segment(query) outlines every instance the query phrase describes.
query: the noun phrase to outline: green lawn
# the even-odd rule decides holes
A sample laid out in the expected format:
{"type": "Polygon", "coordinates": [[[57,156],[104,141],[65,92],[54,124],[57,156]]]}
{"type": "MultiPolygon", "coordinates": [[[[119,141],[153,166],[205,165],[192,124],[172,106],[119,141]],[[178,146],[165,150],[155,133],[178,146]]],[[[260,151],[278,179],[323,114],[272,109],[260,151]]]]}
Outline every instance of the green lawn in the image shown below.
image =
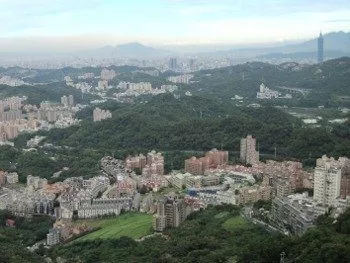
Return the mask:
{"type": "Polygon", "coordinates": [[[250,226],[250,225],[246,220],[239,216],[234,217],[230,218],[223,223],[223,228],[229,231],[232,230],[234,230],[240,228],[240,229],[244,228],[249,228],[250,226]]]}
{"type": "Polygon", "coordinates": [[[95,228],[97,227],[102,228],[93,232],[75,240],[75,242],[98,239],[116,239],[122,236],[127,236],[136,239],[152,233],[151,229],[152,227],[152,215],[141,213],[127,213],[119,216],[115,218],[90,220],[84,221],[84,222],[95,228]]]}

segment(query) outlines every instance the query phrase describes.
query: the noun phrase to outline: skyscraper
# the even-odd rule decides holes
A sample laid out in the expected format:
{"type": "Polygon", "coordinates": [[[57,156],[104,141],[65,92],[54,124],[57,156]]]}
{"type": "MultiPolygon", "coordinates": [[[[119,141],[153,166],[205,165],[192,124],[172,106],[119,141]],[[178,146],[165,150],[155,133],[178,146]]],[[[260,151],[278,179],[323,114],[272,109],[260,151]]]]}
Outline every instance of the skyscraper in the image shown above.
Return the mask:
{"type": "Polygon", "coordinates": [[[318,39],[318,63],[323,63],[324,59],[324,40],[321,32],[318,39]]]}
{"type": "Polygon", "coordinates": [[[178,65],[177,64],[177,59],[175,58],[170,58],[169,61],[169,68],[170,70],[174,70],[177,69],[178,65]]]}

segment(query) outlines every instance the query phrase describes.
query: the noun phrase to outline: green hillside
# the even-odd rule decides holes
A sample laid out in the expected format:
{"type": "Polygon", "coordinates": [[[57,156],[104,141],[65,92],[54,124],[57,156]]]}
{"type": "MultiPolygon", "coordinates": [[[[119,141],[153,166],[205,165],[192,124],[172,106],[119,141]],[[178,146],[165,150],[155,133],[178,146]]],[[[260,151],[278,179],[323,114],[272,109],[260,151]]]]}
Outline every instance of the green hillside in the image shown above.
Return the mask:
{"type": "Polygon", "coordinates": [[[281,252],[285,253],[286,262],[331,262],[344,263],[350,261],[349,232],[349,211],[338,219],[338,223],[332,224],[330,218],[322,217],[317,222],[317,226],[308,230],[305,235],[289,237],[276,233],[271,233],[239,217],[240,208],[230,205],[210,207],[205,210],[193,213],[190,217],[177,228],[166,230],[164,237],[158,236],[146,239],[141,242],[136,242],[130,238],[124,237],[113,240],[93,240],[81,242],[74,242],[54,249],[48,253],[53,258],[60,256],[71,262],[172,262],[180,263],[195,262],[201,263],[224,262],[279,262],[281,252]]]}
{"type": "Polygon", "coordinates": [[[294,88],[309,89],[310,93],[306,96],[301,96],[295,95],[297,99],[289,101],[284,100],[274,103],[280,103],[301,106],[310,106],[325,105],[338,107],[340,103],[349,106],[350,101],[343,101],[339,100],[338,96],[350,96],[350,58],[346,57],[327,61],[321,65],[304,65],[296,63],[287,63],[276,65],[258,62],[252,62],[225,68],[201,71],[195,73],[195,79],[198,83],[193,84],[194,89],[199,92],[222,98],[230,98],[237,94],[252,99],[254,99],[262,81],[270,88],[279,90],[279,87],[287,87],[294,88]]]}
{"type": "Polygon", "coordinates": [[[123,236],[126,236],[135,239],[137,239],[147,235],[153,233],[152,228],[152,215],[147,214],[135,213],[126,213],[128,214],[123,214],[115,218],[105,219],[90,220],[86,221],[87,225],[99,229],[89,234],[75,240],[74,242],[80,242],[98,239],[117,239],[123,236]]]}

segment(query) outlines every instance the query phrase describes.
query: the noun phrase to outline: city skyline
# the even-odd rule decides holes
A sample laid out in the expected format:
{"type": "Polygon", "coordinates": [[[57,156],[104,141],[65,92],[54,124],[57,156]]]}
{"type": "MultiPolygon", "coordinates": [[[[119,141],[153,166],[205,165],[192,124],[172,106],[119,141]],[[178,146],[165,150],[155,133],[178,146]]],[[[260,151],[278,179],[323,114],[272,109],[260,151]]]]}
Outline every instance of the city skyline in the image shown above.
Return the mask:
{"type": "Polygon", "coordinates": [[[159,46],[204,45],[231,44],[235,45],[272,44],[309,39],[315,37],[321,29],[323,33],[335,31],[350,32],[350,4],[343,0],[331,1],[301,1],[271,0],[263,2],[255,0],[241,1],[221,0],[217,1],[197,0],[186,1],[182,0],[156,0],[151,3],[139,0],[124,2],[106,0],[102,1],[91,0],[87,1],[77,0],[73,2],[68,0],[52,1],[34,0],[28,3],[18,0],[0,0],[2,6],[0,22],[1,35],[0,42],[0,48],[2,52],[15,51],[70,51],[84,49],[96,48],[107,45],[114,45],[131,42],[140,42],[147,45],[159,46]]]}

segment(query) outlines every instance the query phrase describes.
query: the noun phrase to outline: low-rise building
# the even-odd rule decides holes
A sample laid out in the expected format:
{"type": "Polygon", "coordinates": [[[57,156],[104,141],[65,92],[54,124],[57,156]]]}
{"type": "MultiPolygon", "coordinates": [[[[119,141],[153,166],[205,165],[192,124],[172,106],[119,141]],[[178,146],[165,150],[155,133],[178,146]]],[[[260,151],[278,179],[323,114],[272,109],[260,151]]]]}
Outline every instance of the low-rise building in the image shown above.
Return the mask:
{"type": "Polygon", "coordinates": [[[273,199],[272,203],[271,214],[271,218],[275,225],[276,226],[293,234],[303,234],[306,230],[312,226],[317,217],[323,214],[329,210],[325,207],[320,205],[314,202],[312,198],[308,197],[307,193],[299,194],[291,195],[287,197],[277,198],[273,199]]]}
{"type": "Polygon", "coordinates": [[[99,217],[105,215],[119,215],[123,209],[123,211],[130,211],[132,204],[132,198],[117,198],[113,199],[98,199],[84,200],[80,202],[80,206],[78,209],[78,218],[94,218],[99,217]]]}

